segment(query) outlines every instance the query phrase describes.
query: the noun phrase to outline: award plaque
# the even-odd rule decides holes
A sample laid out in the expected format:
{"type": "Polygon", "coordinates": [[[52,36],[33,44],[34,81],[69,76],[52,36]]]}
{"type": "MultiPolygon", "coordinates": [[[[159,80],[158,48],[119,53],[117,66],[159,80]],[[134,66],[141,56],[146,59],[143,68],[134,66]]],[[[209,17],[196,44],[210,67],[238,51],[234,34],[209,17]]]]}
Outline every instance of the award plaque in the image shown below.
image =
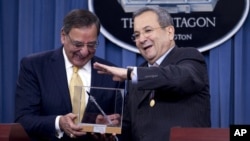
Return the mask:
{"type": "Polygon", "coordinates": [[[74,94],[78,96],[79,100],[77,102],[78,108],[78,112],[73,114],[77,114],[77,117],[81,117],[76,119],[76,124],[77,124],[82,127],[82,130],[86,132],[105,133],[112,133],[121,134],[122,120],[123,115],[124,93],[124,89],[99,87],[75,86],[75,89],[74,94]]]}

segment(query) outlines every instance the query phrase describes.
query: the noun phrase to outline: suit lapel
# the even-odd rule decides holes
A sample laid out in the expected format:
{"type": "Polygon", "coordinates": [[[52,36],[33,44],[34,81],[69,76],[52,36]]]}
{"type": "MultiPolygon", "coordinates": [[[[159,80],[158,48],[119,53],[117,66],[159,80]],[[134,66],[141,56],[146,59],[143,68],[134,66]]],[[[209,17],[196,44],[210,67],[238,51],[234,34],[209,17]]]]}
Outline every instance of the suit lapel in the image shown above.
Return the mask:
{"type": "MultiPolygon", "coordinates": [[[[91,73],[91,80],[90,84],[91,82],[90,86],[98,87],[99,86],[103,86],[100,84],[105,83],[100,81],[103,79],[99,78],[102,76],[98,74],[96,69],[93,69],[93,62],[95,62],[94,60],[95,56],[91,61],[91,70],[92,68],[91,73]]],[[[91,111],[95,111],[96,108],[94,104],[89,101],[87,105],[87,107],[86,112],[91,111]]],[[[92,91],[90,91],[91,95],[95,97],[95,99],[98,99],[99,96],[101,96],[96,93],[92,91]]]]}
{"type": "MultiPolygon", "coordinates": [[[[135,93],[136,97],[136,98],[138,101],[138,107],[144,102],[142,101],[146,101],[144,100],[149,96],[152,91],[153,90],[137,90],[139,89],[135,86],[134,88],[135,90],[136,91],[131,93],[135,93]]],[[[141,65],[139,66],[143,67],[148,67],[148,63],[146,62],[145,62],[141,65]]],[[[134,85],[133,83],[132,85],[134,85]]]]}
{"type": "Polygon", "coordinates": [[[151,94],[152,90],[143,90],[142,93],[137,93],[137,97],[139,98],[139,103],[138,107],[144,102],[142,101],[147,101],[148,96],[151,94]]]}
{"type": "Polygon", "coordinates": [[[65,105],[68,110],[71,111],[72,108],[71,105],[69,90],[67,81],[67,77],[66,72],[64,59],[62,51],[62,48],[59,48],[59,49],[55,51],[54,55],[52,55],[50,63],[51,72],[53,75],[55,77],[51,79],[54,79],[56,84],[57,84],[57,88],[54,89],[58,89],[58,91],[60,95],[63,99],[65,101],[65,105]]]}
{"type": "MultiPolygon", "coordinates": [[[[134,93],[136,93],[136,96],[139,102],[138,105],[139,106],[141,105],[144,100],[145,102],[145,98],[147,100],[146,98],[148,98],[152,91],[153,90],[144,90],[138,91],[138,90],[134,93]]],[[[164,66],[163,67],[167,65],[168,65],[171,60],[171,55],[172,57],[174,53],[175,55],[176,49],[178,47],[174,47],[170,53],[169,51],[169,53],[164,59],[160,65],[160,66],[164,66]]],[[[140,66],[144,67],[148,67],[147,62],[145,62],[140,66]]],[[[137,89],[136,87],[135,89],[137,89]]]]}
{"type": "Polygon", "coordinates": [[[91,66],[92,70],[91,74],[92,72],[91,77],[91,86],[101,86],[103,85],[101,84],[106,82],[102,82],[102,81],[101,77],[103,76],[98,74],[96,69],[93,69],[93,62],[95,62],[93,58],[91,61],[91,66]]]}

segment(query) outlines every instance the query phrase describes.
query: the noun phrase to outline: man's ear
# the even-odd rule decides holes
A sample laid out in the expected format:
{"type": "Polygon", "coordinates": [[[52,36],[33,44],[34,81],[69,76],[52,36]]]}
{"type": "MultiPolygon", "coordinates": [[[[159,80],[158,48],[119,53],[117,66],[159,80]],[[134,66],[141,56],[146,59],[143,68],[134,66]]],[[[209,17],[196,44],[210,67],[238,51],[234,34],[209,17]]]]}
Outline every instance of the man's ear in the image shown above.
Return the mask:
{"type": "Polygon", "coordinates": [[[174,38],[175,28],[172,26],[167,26],[167,28],[166,26],[167,30],[170,40],[174,40],[174,38]]]}
{"type": "Polygon", "coordinates": [[[65,36],[66,34],[63,29],[62,27],[61,31],[60,36],[61,34],[61,44],[64,44],[65,40],[65,36]]]}

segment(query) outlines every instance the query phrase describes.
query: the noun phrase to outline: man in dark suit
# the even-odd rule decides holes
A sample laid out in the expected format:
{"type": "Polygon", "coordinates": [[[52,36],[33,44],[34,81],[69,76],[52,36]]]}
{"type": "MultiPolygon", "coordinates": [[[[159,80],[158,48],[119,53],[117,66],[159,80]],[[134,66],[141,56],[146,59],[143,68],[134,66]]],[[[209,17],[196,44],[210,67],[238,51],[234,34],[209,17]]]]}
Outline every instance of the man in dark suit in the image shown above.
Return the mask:
{"type": "MultiPolygon", "coordinates": [[[[73,70],[73,66],[78,67],[79,69],[78,73],[83,82],[84,86],[89,86],[115,88],[123,87],[123,83],[118,83],[113,81],[111,76],[98,75],[96,70],[92,69],[94,61],[101,62],[108,65],[114,65],[94,55],[98,44],[98,37],[100,30],[100,21],[94,14],[86,10],[80,10],[76,9],[71,11],[64,19],[64,23],[61,32],[61,39],[62,47],[54,50],[35,54],[25,57],[21,61],[19,76],[17,81],[15,113],[15,122],[21,123],[33,141],[40,140],[44,141],[48,140],[52,141],[61,140],[92,140],[93,136],[82,131],[82,127],[75,125],[74,120],[78,117],[72,113],[72,106],[69,89],[69,85],[73,70]]],[[[111,94],[106,94],[98,93],[98,91],[90,91],[92,96],[94,96],[97,102],[107,113],[113,113],[114,106],[116,97],[111,94]]],[[[86,101],[86,112],[101,112],[90,102],[86,101]]],[[[89,118],[94,122],[93,118],[89,118]]]]}
{"type": "Polygon", "coordinates": [[[121,141],[169,141],[170,129],[173,127],[210,127],[210,102],[209,85],[207,69],[204,57],[196,48],[180,48],[176,46],[174,39],[174,30],[173,21],[166,9],[159,7],[145,7],[135,12],[133,16],[134,24],[134,33],[131,38],[135,41],[137,47],[142,55],[147,61],[138,67],[121,68],[109,66],[99,63],[94,63],[94,68],[98,69],[98,73],[103,74],[109,74],[113,75],[113,80],[120,81],[133,79],[128,84],[128,92],[125,103],[121,141]]]}

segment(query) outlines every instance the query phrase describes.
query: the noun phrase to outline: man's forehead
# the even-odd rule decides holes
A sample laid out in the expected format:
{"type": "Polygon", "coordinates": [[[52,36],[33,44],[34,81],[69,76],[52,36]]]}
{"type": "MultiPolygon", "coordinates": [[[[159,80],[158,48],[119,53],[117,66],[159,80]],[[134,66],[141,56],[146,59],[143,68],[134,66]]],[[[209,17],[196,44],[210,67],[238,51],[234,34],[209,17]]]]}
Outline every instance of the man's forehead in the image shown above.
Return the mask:
{"type": "Polygon", "coordinates": [[[154,15],[149,14],[151,15],[146,14],[148,15],[141,15],[135,18],[134,21],[134,30],[139,30],[144,29],[148,27],[155,27],[159,26],[158,20],[156,14],[154,15]]]}

